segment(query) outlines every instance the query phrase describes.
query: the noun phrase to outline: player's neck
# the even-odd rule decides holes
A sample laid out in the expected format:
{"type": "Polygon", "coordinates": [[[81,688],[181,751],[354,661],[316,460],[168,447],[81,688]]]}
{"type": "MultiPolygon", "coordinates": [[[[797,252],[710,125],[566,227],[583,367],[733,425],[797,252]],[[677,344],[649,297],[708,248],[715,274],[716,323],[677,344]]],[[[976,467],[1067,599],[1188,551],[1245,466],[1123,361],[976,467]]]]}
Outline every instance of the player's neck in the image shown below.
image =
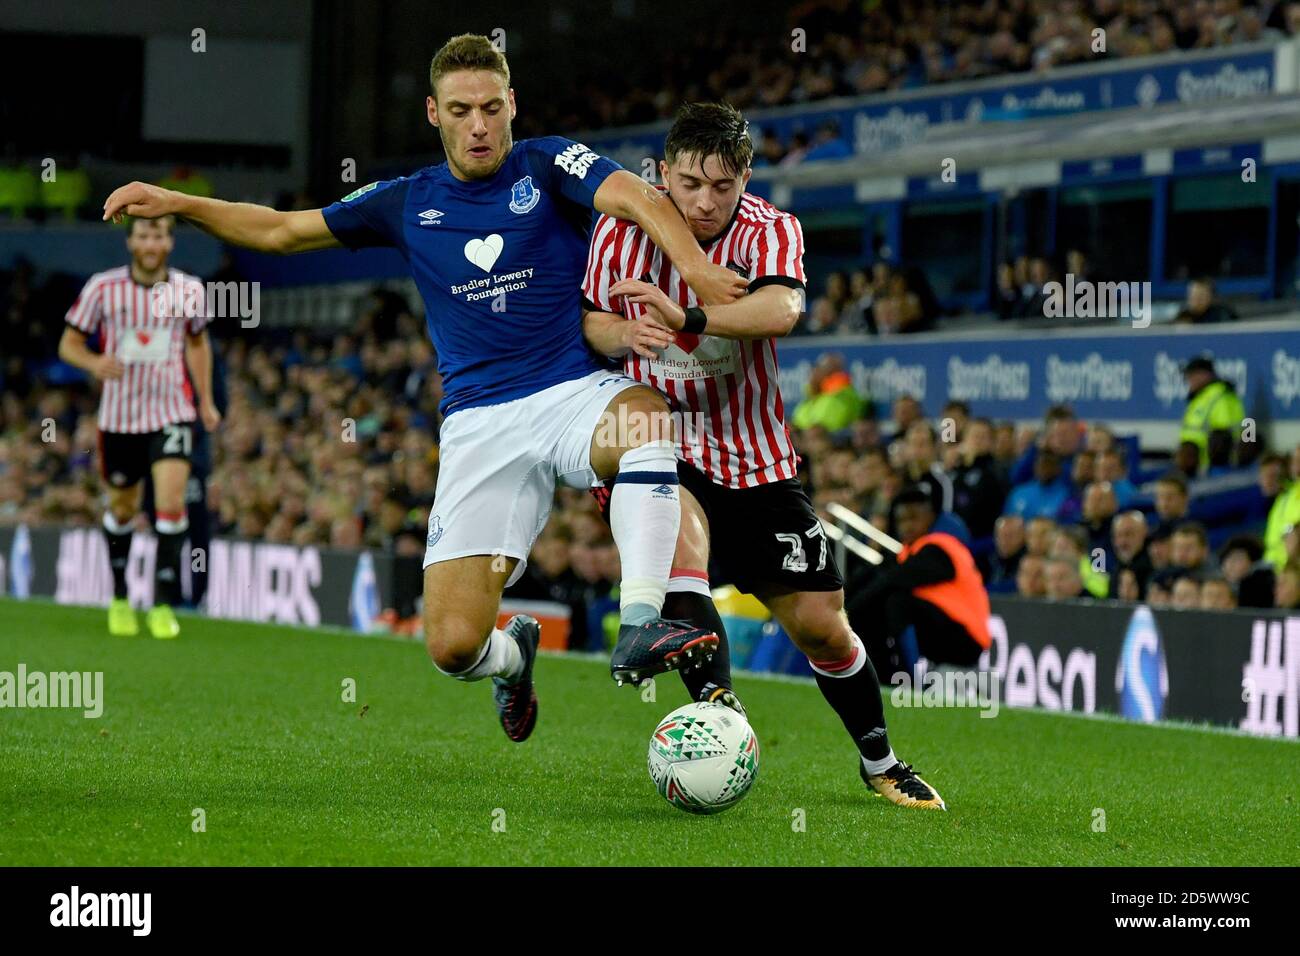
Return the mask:
{"type": "Polygon", "coordinates": [[[131,277],[137,284],[152,286],[167,279],[169,266],[164,263],[154,270],[150,271],[143,268],[134,260],[129,267],[131,277]]]}

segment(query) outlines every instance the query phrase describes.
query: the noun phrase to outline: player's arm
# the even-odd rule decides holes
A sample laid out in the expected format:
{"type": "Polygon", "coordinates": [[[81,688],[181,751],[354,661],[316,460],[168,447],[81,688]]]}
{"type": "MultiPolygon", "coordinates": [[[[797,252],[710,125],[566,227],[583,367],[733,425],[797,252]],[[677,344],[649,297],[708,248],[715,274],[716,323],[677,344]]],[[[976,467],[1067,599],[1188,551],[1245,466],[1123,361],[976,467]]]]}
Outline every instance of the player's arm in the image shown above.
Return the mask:
{"type": "Polygon", "coordinates": [[[593,202],[595,209],[616,218],[635,221],[654,243],[670,260],[701,302],[715,304],[732,302],[744,294],[748,281],[725,267],[710,262],[677,209],[668,196],[631,172],[620,169],[608,175],[595,192],[593,202]]]}
{"type": "Polygon", "coordinates": [[[103,219],[120,222],[123,215],[152,219],[167,215],[175,215],[188,220],[215,237],[231,244],[264,252],[288,254],[342,246],[327,225],[321,210],[280,211],[264,206],[193,196],[140,182],[134,182],[117,189],[105,200],[103,219]]]}
{"type": "Polygon", "coordinates": [[[65,327],[58,348],[58,355],[61,360],[85,371],[102,381],[120,378],[124,373],[124,366],[115,356],[96,352],[87,347],[87,334],[69,325],[65,327]]]}
{"type": "Polygon", "coordinates": [[[621,358],[632,352],[651,359],[659,357],[657,349],[662,349],[673,343],[675,336],[672,331],[654,321],[648,320],[629,320],[623,316],[607,312],[583,310],[583,336],[594,351],[611,358],[621,358]]]}
{"type": "MultiPolygon", "coordinates": [[[[703,333],[733,339],[762,339],[788,336],[802,312],[802,289],[774,283],[763,286],[736,302],[702,306],[706,321],[703,333]]],[[[637,280],[623,279],[611,286],[610,293],[644,305],[649,313],[669,328],[679,331],[685,327],[685,309],[652,284],[637,280]]]]}
{"type": "Polygon", "coordinates": [[[186,332],[184,356],[198,399],[199,414],[205,430],[214,431],[222,419],[215,405],[212,386],[212,355],[210,342],[206,329],[201,329],[196,333],[186,332]]]}

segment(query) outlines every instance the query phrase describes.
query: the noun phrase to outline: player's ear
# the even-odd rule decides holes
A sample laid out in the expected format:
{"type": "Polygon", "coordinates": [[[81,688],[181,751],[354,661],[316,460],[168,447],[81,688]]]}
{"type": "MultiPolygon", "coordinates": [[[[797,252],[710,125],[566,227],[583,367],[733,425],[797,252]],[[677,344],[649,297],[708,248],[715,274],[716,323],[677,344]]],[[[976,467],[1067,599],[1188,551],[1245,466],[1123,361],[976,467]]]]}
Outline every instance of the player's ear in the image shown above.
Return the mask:
{"type": "Polygon", "coordinates": [[[742,179],[742,192],[746,190],[752,174],[752,168],[747,168],[744,173],[742,179]]]}
{"type": "Polygon", "coordinates": [[[435,97],[431,95],[426,98],[427,117],[430,124],[437,129],[438,126],[438,116],[437,105],[435,97]]]}
{"type": "Polygon", "coordinates": [[[669,167],[666,160],[661,159],[659,162],[659,168],[660,180],[665,186],[668,185],[668,179],[669,167]]]}
{"type": "Polygon", "coordinates": [[[512,87],[508,91],[508,99],[510,106],[510,119],[513,120],[517,114],[517,110],[515,92],[512,87]]]}

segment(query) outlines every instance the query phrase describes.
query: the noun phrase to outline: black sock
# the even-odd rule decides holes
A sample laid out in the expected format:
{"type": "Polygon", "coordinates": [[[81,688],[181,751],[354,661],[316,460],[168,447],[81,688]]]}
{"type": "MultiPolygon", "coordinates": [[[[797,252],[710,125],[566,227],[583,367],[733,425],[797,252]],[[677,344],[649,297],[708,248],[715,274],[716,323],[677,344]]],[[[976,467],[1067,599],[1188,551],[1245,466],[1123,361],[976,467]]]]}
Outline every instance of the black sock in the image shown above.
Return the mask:
{"type": "Polygon", "coordinates": [[[856,657],[847,670],[860,666],[851,676],[827,676],[824,662],[814,671],[816,682],[828,703],[840,717],[863,757],[875,762],[888,756],[890,749],[886,728],[881,690],[876,671],[869,656],[860,644],[855,644],[856,657]]]}
{"type": "Polygon", "coordinates": [[[160,515],[155,525],[158,542],[156,556],[154,605],[178,606],[180,602],[180,557],[182,545],[187,529],[187,524],[183,515],[178,519],[167,519],[160,515]]]}
{"type": "Polygon", "coordinates": [[[712,658],[697,668],[686,669],[680,672],[682,680],[693,701],[699,700],[699,694],[706,684],[712,682],[720,687],[731,689],[732,685],[729,651],[724,625],[711,598],[696,592],[681,591],[667,593],[661,614],[664,618],[672,620],[684,620],[696,626],[716,632],[719,638],[719,645],[712,658]]]}
{"type": "Polygon", "coordinates": [[[107,546],[113,581],[114,599],[125,599],[128,594],[126,574],[133,534],[128,525],[120,527],[110,514],[106,514],[103,526],[103,531],[107,546]],[[121,527],[128,527],[126,531],[114,530],[121,527]],[[108,527],[111,520],[114,528],[108,527]]]}

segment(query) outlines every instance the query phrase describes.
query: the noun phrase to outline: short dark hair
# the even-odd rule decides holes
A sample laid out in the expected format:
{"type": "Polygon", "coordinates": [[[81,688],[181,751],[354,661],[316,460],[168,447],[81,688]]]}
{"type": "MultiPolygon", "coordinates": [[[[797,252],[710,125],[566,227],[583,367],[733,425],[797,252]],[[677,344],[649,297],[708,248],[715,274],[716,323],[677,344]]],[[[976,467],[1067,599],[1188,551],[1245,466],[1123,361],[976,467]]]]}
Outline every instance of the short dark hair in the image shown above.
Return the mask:
{"type": "Polygon", "coordinates": [[[897,508],[904,505],[922,505],[934,511],[934,505],[930,495],[917,485],[908,485],[899,491],[890,504],[891,513],[897,508]]]}
{"type": "Polygon", "coordinates": [[[1200,543],[1204,546],[1208,547],[1208,535],[1204,525],[1195,521],[1188,521],[1178,524],[1173,530],[1173,535],[1185,534],[1189,534],[1197,537],[1200,543]]]}
{"type": "Polygon", "coordinates": [[[694,157],[702,163],[706,157],[717,156],[726,175],[732,177],[742,175],[751,166],[754,150],[747,121],[736,108],[725,102],[714,103],[698,102],[684,104],[678,111],[665,140],[665,158],[670,165],[679,158],[694,157]]]}
{"type": "Polygon", "coordinates": [[[1045,421],[1052,422],[1062,420],[1076,420],[1077,417],[1070,406],[1063,404],[1057,404],[1050,407],[1045,414],[1045,421]]]}
{"type": "Polygon", "coordinates": [[[1185,477],[1175,472],[1171,472],[1163,475],[1157,479],[1156,484],[1170,484],[1175,485],[1184,497],[1188,496],[1189,491],[1188,484],[1185,477]]]}
{"type": "Polygon", "coordinates": [[[1257,536],[1248,534],[1242,534],[1231,537],[1220,549],[1220,561],[1234,551],[1240,550],[1246,554],[1252,564],[1261,560],[1264,554],[1263,544],[1257,536]]]}
{"type": "Polygon", "coordinates": [[[437,82],[446,74],[461,70],[483,70],[497,73],[503,77],[506,87],[510,87],[510,70],[505,56],[486,36],[473,34],[462,34],[451,38],[439,49],[431,61],[429,75],[431,91],[436,101],[437,95],[437,82]]]}
{"type": "Polygon", "coordinates": [[[942,411],[959,411],[969,417],[971,413],[969,404],[960,400],[949,400],[943,407],[942,411]]]}

